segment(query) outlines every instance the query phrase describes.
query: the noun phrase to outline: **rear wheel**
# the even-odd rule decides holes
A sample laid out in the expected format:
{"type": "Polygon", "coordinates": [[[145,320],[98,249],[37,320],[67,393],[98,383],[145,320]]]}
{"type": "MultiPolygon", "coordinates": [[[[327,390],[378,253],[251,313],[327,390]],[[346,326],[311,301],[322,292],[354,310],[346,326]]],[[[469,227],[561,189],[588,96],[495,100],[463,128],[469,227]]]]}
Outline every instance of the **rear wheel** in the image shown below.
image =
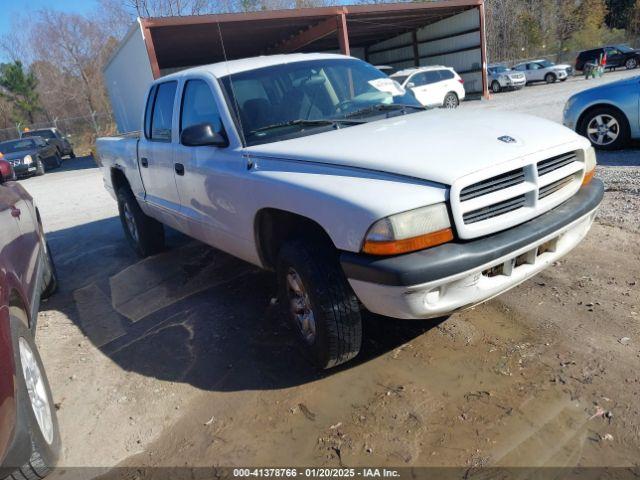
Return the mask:
{"type": "Polygon", "coordinates": [[[617,110],[607,107],[600,107],[587,112],[581,120],[580,124],[579,133],[588,138],[594,147],[605,150],[614,150],[624,147],[627,143],[630,136],[629,125],[625,116],[617,110]]]}
{"type": "Polygon", "coordinates": [[[33,480],[42,478],[48,474],[55,463],[60,446],[60,438],[58,424],[54,409],[53,399],[44,368],[33,338],[32,332],[26,327],[24,313],[13,306],[10,310],[10,317],[13,341],[16,370],[16,378],[17,396],[19,416],[18,421],[26,422],[31,442],[31,450],[30,457],[24,465],[6,465],[16,469],[8,478],[19,480],[33,480]]]}
{"type": "Polygon", "coordinates": [[[459,105],[459,99],[456,93],[454,92],[451,92],[447,93],[444,99],[443,106],[444,108],[449,109],[454,109],[458,107],[459,105]]]}
{"type": "Polygon", "coordinates": [[[491,89],[493,93],[498,93],[501,91],[501,87],[500,83],[496,80],[494,80],[491,85],[491,89]]]}
{"type": "Polygon", "coordinates": [[[317,367],[327,369],[349,361],[359,353],[362,340],[362,328],[360,306],[338,262],[335,250],[326,246],[302,240],[290,240],[283,245],[278,255],[277,274],[280,303],[296,333],[304,352],[317,367]]]}
{"type": "Polygon", "coordinates": [[[117,193],[119,213],[125,236],[130,245],[140,257],[146,257],[158,253],[164,249],[164,229],[162,224],[156,220],[144,214],[131,190],[126,187],[121,187],[117,193]]]}
{"type": "Polygon", "coordinates": [[[549,73],[545,75],[545,82],[548,84],[555,83],[557,79],[556,75],[552,73],[549,73]]]}

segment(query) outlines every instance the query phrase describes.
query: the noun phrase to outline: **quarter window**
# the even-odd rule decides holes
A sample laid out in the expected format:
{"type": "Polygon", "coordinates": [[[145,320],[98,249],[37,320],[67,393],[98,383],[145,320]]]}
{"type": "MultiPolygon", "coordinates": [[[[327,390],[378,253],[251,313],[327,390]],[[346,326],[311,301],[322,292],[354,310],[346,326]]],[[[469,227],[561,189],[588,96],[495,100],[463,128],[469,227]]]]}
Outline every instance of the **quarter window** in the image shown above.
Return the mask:
{"type": "Polygon", "coordinates": [[[208,84],[202,80],[188,80],[185,86],[183,95],[180,128],[182,130],[191,126],[205,123],[210,124],[214,127],[214,131],[219,132],[223,130],[219,112],[215,99],[208,84]]]}
{"type": "Polygon", "coordinates": [[[177,82],[173,81],[160,84],[157,89],[156,97],[153,110],[151,129],[151,139],[161,141],[171,141],[172,122],[174,102],[177,82]]]}

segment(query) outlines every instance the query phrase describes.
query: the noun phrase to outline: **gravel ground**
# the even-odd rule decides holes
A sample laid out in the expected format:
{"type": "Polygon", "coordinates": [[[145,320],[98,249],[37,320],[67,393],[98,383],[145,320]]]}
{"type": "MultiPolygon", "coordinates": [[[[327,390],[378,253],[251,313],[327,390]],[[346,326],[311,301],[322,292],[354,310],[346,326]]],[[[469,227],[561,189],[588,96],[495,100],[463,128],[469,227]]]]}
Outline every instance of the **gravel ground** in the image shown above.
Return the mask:
{"type": "MultiPolygon", "coordinates": [[[[640,327],[638,200],[638,150],[602,155],[598,174],[609,184],[600,218],[584,242],[566,257],[535,278],[478,307],[436,321],[406,322],[367,315],[363,353],[352,364],[319,374],[302,361],[291,332],[271,300],[275,294],[273,276],[177,234],[169,235],[169,251],[141,261],[134,256],[123,239],[114,201],[104,192],[100,173],[89,158],[66,161],[62,169],[23,182],[38,204],[59,271],[61,290],[41,308],[37,338],[54,393],[64,447],[56,477],[87,478],[119,465],[137,469],[111,472],[107,477],[149,478],[138,469],[149,466],[456,466],[468,473],[487,466],[619,466],[637,470],[640,447],[640,327]],[[74,470],[74,466],[105,467],[103,471],[74,470]]],[[[492,101],[466,103],[463,108],[524,109],[557,120],[566,96],[587,84],[573,79],[563,84],[531,87],[523,91],[496,95],[492,101]]],[[[626,75],[615,73],[598,82],[626,75]]]]}

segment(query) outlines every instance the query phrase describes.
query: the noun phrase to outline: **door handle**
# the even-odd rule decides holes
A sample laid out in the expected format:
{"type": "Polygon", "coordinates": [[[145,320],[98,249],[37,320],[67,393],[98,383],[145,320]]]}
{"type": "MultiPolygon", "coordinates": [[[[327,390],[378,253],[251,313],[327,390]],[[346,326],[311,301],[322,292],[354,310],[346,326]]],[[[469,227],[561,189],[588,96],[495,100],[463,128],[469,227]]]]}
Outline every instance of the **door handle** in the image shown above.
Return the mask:
{"type": "Polygon", "coordinates": [[[140,162],[142,166],[142,167],[147,168],[148,166],[148,159],[145,157],[141,157],[140,162]]]}
{"type": "Polygon", "coordinates": [[[19,218],[21,215],[21,210],[13,206],[11,208],[11,215],[15,218],[19,218]]]}
{"type": "Polygon", "coordinates": [[[174,166],[176,174],[181,176],[184,175],[185,172],[184,165],[180,163],[175,163],[174,166]]]}

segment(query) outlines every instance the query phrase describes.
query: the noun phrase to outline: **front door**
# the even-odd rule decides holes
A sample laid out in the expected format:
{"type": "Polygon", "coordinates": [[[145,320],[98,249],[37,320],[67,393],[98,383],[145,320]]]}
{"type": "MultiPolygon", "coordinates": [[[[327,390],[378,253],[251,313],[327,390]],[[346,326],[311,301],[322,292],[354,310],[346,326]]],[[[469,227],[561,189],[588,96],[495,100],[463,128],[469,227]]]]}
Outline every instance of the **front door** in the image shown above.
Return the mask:
{"type": "Polygon", "coordinates": [[[411,88],[419,102],[425,106],[440,105],[443,103],[444,95],[438,85],[440,81],[440,77],[437,71],[426,71],[422,72],[418,72],[410,78],[408,83],[413,83],[414,87],[411,88]]]}
{"type": "Polygon", "coordinates": [[[175,141],[173,133],[174,110],[177,86],[176,80],[154,85],[149,95],[145,115],[145,130],[139,141],[138,156],[141,175],[145,191],[145,200],[152,207],[171,212],[178,212],[180,208],[180,201],[175,179],[174,159],[175,141]]]}
{"type": "MultiPolygon", "coordinates": [[[[230,209],[231,203],[224,199],[229,183],[224,181],[228,176],[230,154],[225,155],[225,149],[212,146],[185,146],[178,141],[176,147],[175,162],[179,167],[180,173],[175,176],[181,201],[182,211],[188,222],[187,233],[191,236],[211,245],[221,248],[225,246],[225,232],[235,213],[230,209]]],[[[194,78],[186,81],[183,87],[178,129],[180,133],[187,127],[202,124],[210,124],[216,132],[224,132],[217,104],[210,85],[205,79],[194,78]]],[[[238,157],[231,157],[236,160],[231,164],[238,164],[238,157]]]]}

